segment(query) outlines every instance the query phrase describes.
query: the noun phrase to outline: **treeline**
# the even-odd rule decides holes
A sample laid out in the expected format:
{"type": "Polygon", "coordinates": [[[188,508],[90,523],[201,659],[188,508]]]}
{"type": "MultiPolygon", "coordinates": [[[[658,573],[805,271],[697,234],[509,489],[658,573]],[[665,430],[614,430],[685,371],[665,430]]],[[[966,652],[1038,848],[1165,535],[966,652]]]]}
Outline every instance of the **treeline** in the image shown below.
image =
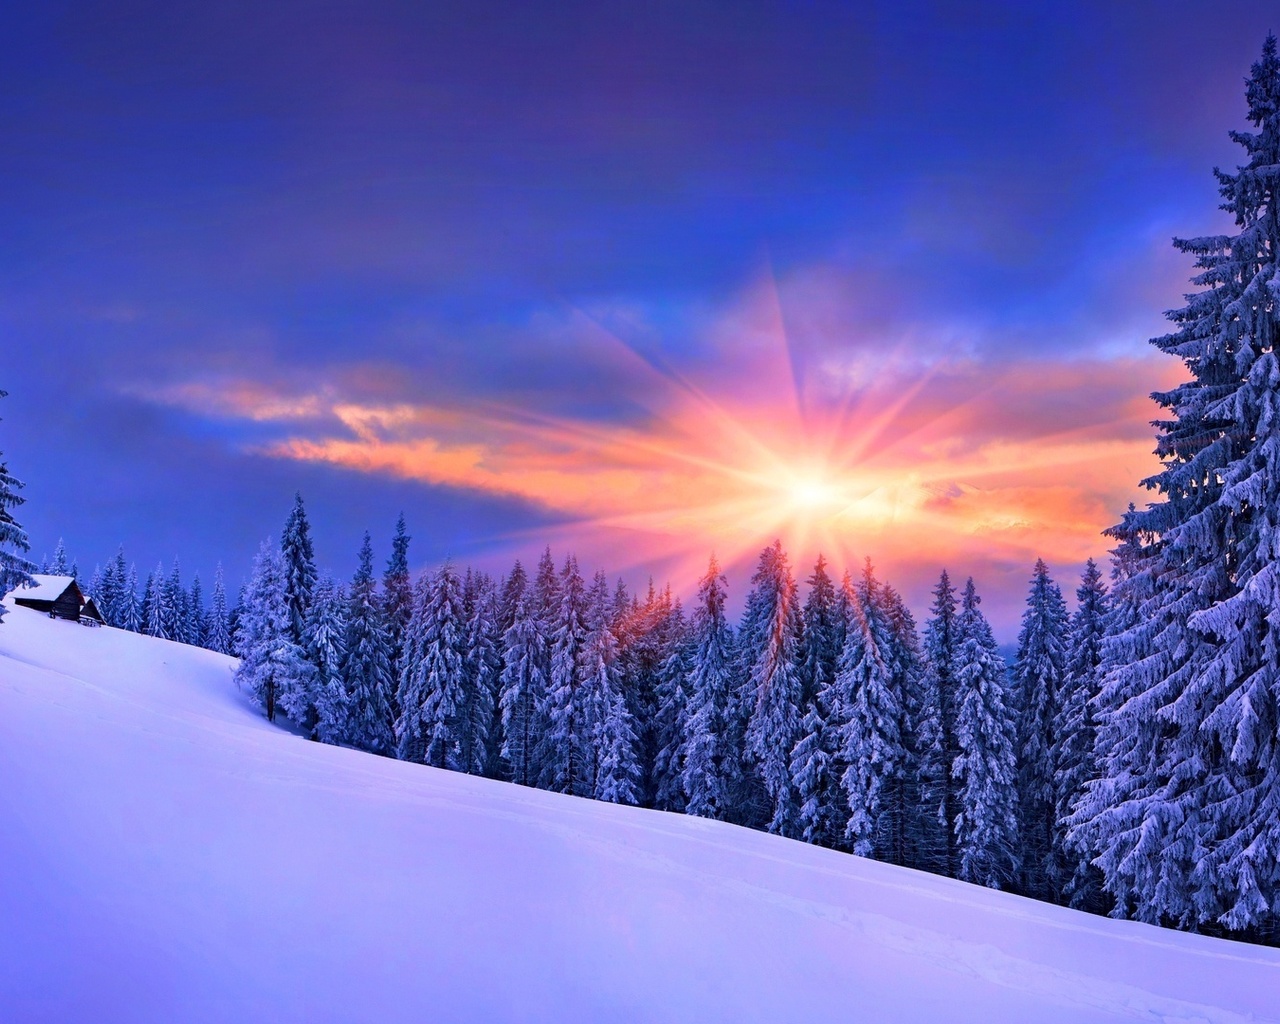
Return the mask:
{"type": "MultiPolygon", "coordinates": [[[[1070,833],[1071,811],[1096,771],[1092,737],[1105,638],[1113,619],[1100,571],[1089,562],[1072,616],[1043,562],[1035,566],[1015,669],[1011,672],[998,649],[971,578],[959,589],[943,571],[923,631],[898,593],[865,563],[858,575],[836,578],[821,556],[807,577],[804,599],[780,542],[762,550],[740,620],[730,622],[726,579],[713,558],[688,610],[668,587],[634,595],[602,572],[586,573],[572,556],[557,564],[548,550],[530,570],[518,562],[502,577],[446,564],[414,581],[403,516],[379,583],[367,534],[354,577],[345,586],[318,574],[305,504],[298,497],[277,543],[264,542],[236,609],[227,615],[219,576],[209,610],[181,586],[177,569],[153,573],[154,601],[139,596],[138,607],[185,608],[209,647],[225,634],[241,660],[236,679],[272,719],[283,713],[319,741],[564,793],[721,819],[857,854],[1095,910],[1110,906],[1098,874],[1070,833]]],[[[169,621],[164,613],[138,614],[142,629],[169,621]]]]}

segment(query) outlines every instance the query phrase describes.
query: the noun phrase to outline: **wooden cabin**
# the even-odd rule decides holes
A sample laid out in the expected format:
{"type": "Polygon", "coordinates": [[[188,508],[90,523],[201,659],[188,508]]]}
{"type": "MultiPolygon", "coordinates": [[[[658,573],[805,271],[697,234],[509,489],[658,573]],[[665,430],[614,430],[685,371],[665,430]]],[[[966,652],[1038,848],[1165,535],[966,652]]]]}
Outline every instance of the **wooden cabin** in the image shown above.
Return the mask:
{"type": "MultiPolygon", "coordinates": [[[[10,595],[15,605],[46,613],[52,617],[79,622],[86,600],[74,578],[67,576],[57,576],[36,574],[31,577],[35,585],[14,590],[10,595]]],[[[98,614],[95,606],[94,615],[98,614]]]]}
{"type": "Polygon", "coordinates": [[[99,626],[105,625],[105,620],[99,611],[93,597],[87,597],[80,611],[80,615],[79,620],[82,625],[99,626]]]}

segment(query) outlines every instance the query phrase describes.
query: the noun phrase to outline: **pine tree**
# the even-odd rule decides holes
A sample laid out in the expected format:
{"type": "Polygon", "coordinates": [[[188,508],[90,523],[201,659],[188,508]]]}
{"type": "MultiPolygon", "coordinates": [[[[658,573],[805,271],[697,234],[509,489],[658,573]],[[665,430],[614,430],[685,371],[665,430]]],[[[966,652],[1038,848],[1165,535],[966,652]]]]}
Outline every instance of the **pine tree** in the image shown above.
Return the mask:
{"type": "Polygon", "coordinates": [[[231,654],[231,642],[227,603],[222,564],[218,563],[215,572],[211,605],[208,617],[205,641],[207,647],[212,651],[223,654],[231,654]]]}
{"type": "Polygon", "coordinates": [[[186,602],[187,612],[187,621],[186,630],[189,643],[203,647],[207,646],[207,618],[204,604],[202,584],[198,572],[193,579],[192,585],[188,593],[186,602]]]}
{"type": "Polygon", "coordinates": [[[148,635],[164,639],[172,639],[166,630],[171,617],[167,608],[164,569],[162,563],[158,563],[155,570],[149,575],[144,593],[143,629],[148,635]]]}
{"type": "Polygon", "coordinates": [[[1068,882],[1056,870],[1054,852],[1058,830],[1055,778],[1058,771],[1052,757],[1057,744],[1056,725],[1063,687],[1068,616],[1060,589],[1052,580],[1044,560],[1036,560],[1019,637],[1015,676],[1019,689],[1019,787],[1021,828],[1022,893],[1044,899],[1057,900],[1068,882]]]}
{"type": "Polygon", "coordinates": [[[843,708],[839,741],[846,768],[842,780],[850,814],[844,831],[855,855],[885,857],[894,846],[897,828],[888,791],[904,768],[900,724],[902,712],[899,695],[895,692],[890,657],[892,640],[881,599],[880,589],[868,558],[857,594],[858,601],[837,669],[836,693],[843,708]]]}
{"type": "Polygon", "coordinates": [[[301,648],[292,639],[287,592],[287,575],[282,555],[268,541],[263,543],[256,558],[237,632],[237,647],[241,660],[235,676],[238,685],[249,693],[264,710],[269,721],[274,721],[282,694],[295,692],[305,686],[311,671],[301,648]]]}
{"type": "Polygon", "coordinates": [[[391,552],[383,577],[382,616],[387,632],[393,664],[398,662],[403,650],[405,632],[413,610],[413,593],[408,553],[411,538],[407,533],[405,518],[402,511],[397,519],[391,552]]]}
{"type": "Polygon", "coordinates": [[[1054,874],[1067,880],[1062,893],[1073,906],[1094,911],[1102,907],[1101,881],[1095,868],[1077,854],[1068,841],[1068,823],[1075,806],[1084,793],[1086,784],[1097,776],[1094,748],[1096,734],[1095,703],[1101,691],[1103,650],[1108,628],[1109,606],[1106,588],[1096,562],[1089,558],[1076,592],[1077,607],[1070,624],[1062,695],[1055,724],[1055,748],[1053,752],[1056,830],[1053,844],[1054,874]]]}
{"type": "Polygon", "coordinates": [[[316,582],[304,632],[303,650],[312,670],[309,692],[284,709],[315,738],[334,743],[341,741],[348,715],[344,670],[347,658],[346,596],[330,577],[322,576],[316,582]]]}
{"type": "Polygon", "coordinates": [[[1119,900],[1118,908],[1148,920],[1262,933],[1280,930],[1280,660],[1280,355],[1276,351],[1280,328],[1280,215],[1275,168],[1280,164],[1280,61],[1274,36],[1269,36],[1247,82],[1248,119],[1256,130],[1230,133],[1248,161],[1233,174],[1216,171],[1223,208],[1235,217],[1236,233],[1175,241],[1176,248],[1195,257],[1199,291],[1170,316],[1177,329],[1152,344],[1184,362],[1192,379],[1154,397],[1169,413],[1157,426],[1161,471],[1144,482],[1160,496],[1145,510],[1129,514],[1111,536],[1139,533],[1148,543],[1140,572],[1158,582],[1136,611],[1134,625],[1117,638],[1122,662],[1103,684],[1110,722],[1100,723],[1100,742],[1107,746],[1099,787],[1091,787],[1090,829],[1107,887],[1119,900]],[[1140,781],[1128,775],[1138,754],[1146,758],[1140,781]]]}
{"type": "Polygon", "coordinates": [[[54,554],[47,567],[47,574],[58,576],[70,576],[72,571],[67,556],[64,541],[60,536],[54,554]]]}
{"type": "Polygon", "coordinates": [[[1002,888],[1014,878],[1018,869],[1017,768],[1016,756],[1017,722],[1007,670],[988,623],[977,606],[980,602],[971,577],[967,582],[956,627],[959,649],[956,665],[956,737],[958,752],[952,770],[959,810],[954,825],[958,853],[957,878],[992,888],[1002,888]]]}
{"type": "Polygon", "coordinates": [[[460,770],[461,716],[464,705],[463,677],[466,621],[461,581],[450,563],[446,563],[416,595],[414,613],[407,631],[399,698],[402,711],[396,729],[400,759],[417,760],[429,765],[460,770]]]}
{"type": "Polygon", "coordinates": [[[131,563],[129,567],[125,585],[121,600],[121,627],[136,633],[142,631],[142,603],[138,597],[138,578],[136,565],[131,563]]]}
{"type": "Polygon", "coordinates": [[[960,810],[956,783],[952,769],[959,752],[956,730],[959,708],[957,685],[961,640],[959,632],[956,594],[945,568],[934,591],[931,617],[924,630],[925,673],[922,682],[922,697],[917,725],[918,746],[916,754],[921,806],[931,827],[935,842],[922,850],[922,868],[955,877],[958,868],[958,852],[954,829],[960,810]]]}
{"type": "Polygon", "coordinates": [[[893,825],[891,845],[887,852],[893,863],[926,870],[937,864],[937,855],[945,849],[945,836],[942,825],[921,798],[925,785],[921,778],[932,779],[933,761],[937,709],[926,683],[925,665],[914,617],[897,591],[885,583],[880,591],[889,640],[887,665],[890,671],[892,691],[900,709],[901,770],[890,782],[888,797],[893,825]]]}
{"type": "Polygon", "coordinates": [[[395,674],[391,657],[389,635],[376,594],[370,536],[366,532],[359,554],[358,568],[352,580],[347,615],[346,656],[342,670],[345,687],[345,718],[340,728],[329,725],[333,732],[331,742],[345,742],[361,749],[388,756],[396,752],[390,697],[394,684],[395,674]]]}
{"type": "Polygon", "coordinates": [[[186,624],[185,590],[182,584],[179,561],[175,558],[169,574],[165,576],[160,566],[157,570],[159,594],[159,631],[156,635],[176,642],[187,643],[186,624]]]}
{"type": "Polygon", "coordinates": [[[682,782],[687,799],[686,813],[712,818],[724,819],[729,814],[730,774],[736,772],[736,752],[729,747],[730,733],[727,719],[733,682],[733,635],[726,616],[727,582],[716,559],[712,556],[706,574],[699,583],[698,600],[692,620],[692,651],[687,686],[689,701],[687,709],[682,782]]]}
{"type": "Polygon", "coordinates": [[[641,617],[642,632],[633,642],[640,656],[635,666],[637,699],[627,707],[633,719],[645,717],[653,724],[649,729],[641,721],[635,728],[638,734],[649,734],[653,752],[651,773],[653,807],[664,810],[682,812],[687,808],[683,780],[684,775],[689,708],[689,674],[692,662],[691,642],[681,603],[666,587],[660,599],[648,603],[641,617]]]}
{"type": "Polygon", "coordinates": [[[478,775],[490,774],[493,767],[490,745],[496,745],[497,735],[492,733],[501,665],[496,620],[496,597],[491,579],[468,569],[463,583],[463,602],[465,625],[463,672],[463,688],[464,702],[459,714],[459,764],[461,770],[478,775]]]}
{"type": "Polygon", "coordinates": [[[820,554],[808,582],[810,589],[803,609],[804,643],[804,701],[806,707],[831,684],[834,678],[844,639],[835,588],[826,570],[827,564],[825,557],[820,554]]]}
{"type": "Polygon", "coordinates": [[[598,571],[586,599],[586,632],[580,653],[582,703],[591,752],[588,770],[590,777],[590,796],[603,801],[635,804],[638,798],[639,768],[636,755],[633,720],[624,697],[617,639],[612,630],[613,612],[606,575],[598,571]]]}
{"type": "Polygon", "coordinates": [[[542,730],[540,711],[546,699],[547,678],[545,672],[547,661],[547,641],[541,629],[541,621],[529,607],[531,595],[522,592],[517,595],[512,623],[503,634],[503,667],[501,671],[500,705],[502,728],[502,754],[512,781],[525,786],[535,785],[540,775],[537,746],[542,730]]]}
{"type": "Polygon", "coordinates": [[[307,617],[317,576],[309,524],[301,494],[296,493],[294,506],[286,520],[281,537],[281,550],[286,571],[286,587],[290,616],[290,626],[295,643],[301,644],[307,617]]]}
{"type": "MultiPolygon", "coordinates": [[[[13,510],[26,501],[19,493],[24,485],[11,474],[0,452],[0,599],[17,587],[30,584],[35,565],[25,557],[31,548],[27,535],[15,518],[13,510]]],[[[0,621],[4,616],[4,608],[0,605],[0,621]]],[[[0,399],[7,393],[0,390],[0,399]]]]}
{"type": "Polygon", "coordinates": [[[743,637],[750,690],[756,694],[745,735],[747,751],[755,764],[769,801],[769,831],[784,835],[795,834],[796,810],[791,777],[790,755],[799,737],[802,691],[802,626],[795,584],[779,540],[762,552],[747,605],[743,637]]]}
{"type": "Polygon", "coordinates": [[[588,712],[582,677],[583,651],[588,631],[585,587],[576,559],[572,556],[567,559],[559,580],[560,603],[550,644],[550,676],[543,715],[545,730],[539,750],[541,787],[558,792],[587,796],[592,795],[593,781],[591,771],[593,762],[588,712]]]}

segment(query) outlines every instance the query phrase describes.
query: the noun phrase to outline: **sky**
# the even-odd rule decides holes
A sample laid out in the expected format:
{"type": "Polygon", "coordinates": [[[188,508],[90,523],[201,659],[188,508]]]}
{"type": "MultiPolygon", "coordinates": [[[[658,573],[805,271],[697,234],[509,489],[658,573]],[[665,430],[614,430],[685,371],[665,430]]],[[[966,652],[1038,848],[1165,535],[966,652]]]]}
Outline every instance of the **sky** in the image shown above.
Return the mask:
{"type": "Polygon", "coordinates": [[[297,491],[306,499],[322,569],[347,577],[366,529],[383,561],[397,514],[405,512],[416,570],[450,559],[497,572],[550,546],[641,587],[651,575],[688,597],[714,551],[740,602],[760,548],[780,536],[802,580],[820,550],[840,572],[869,558],[923,619],[939,569],[974,578],[1000,639],[1014,638],[1034,559],[1043,557],[1070,598],[1085,558],[1106,558],[1109,527],[1155,469],[1151,392],[1180,380],[1181,367],[1146,344],[1187,289],[1191,268],[1169,240],[1227,230],[1210,170],[1239,163],[1227,131],[1244,127],[1243,81],[1276,17],[1266,3],[889,4],[284,3],[43,3],[0,10],[0,389],[0,451],[26,486],[21,518],[39,558],[63,539],[85,575],[122,545],[141,570],[176,558],[207,581],[219,560],[237,585],[262,539],[277,535],[297,491]]]}

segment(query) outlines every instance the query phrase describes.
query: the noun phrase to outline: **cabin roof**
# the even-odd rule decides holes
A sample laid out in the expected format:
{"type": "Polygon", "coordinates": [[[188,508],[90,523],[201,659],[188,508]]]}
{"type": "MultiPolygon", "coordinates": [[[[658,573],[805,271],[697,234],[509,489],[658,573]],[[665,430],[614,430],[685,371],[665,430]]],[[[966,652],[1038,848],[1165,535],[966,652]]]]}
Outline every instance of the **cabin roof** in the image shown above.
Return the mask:
{"type": "Polygon", "coordinates": [[[26,600],[55,601],[65,593],[68,588],[75,585],[74,577],[39,574],[33,574],[31,578],[33,582],[32,586],[22,587],[13,592],[12,597],[26,600]]]}

